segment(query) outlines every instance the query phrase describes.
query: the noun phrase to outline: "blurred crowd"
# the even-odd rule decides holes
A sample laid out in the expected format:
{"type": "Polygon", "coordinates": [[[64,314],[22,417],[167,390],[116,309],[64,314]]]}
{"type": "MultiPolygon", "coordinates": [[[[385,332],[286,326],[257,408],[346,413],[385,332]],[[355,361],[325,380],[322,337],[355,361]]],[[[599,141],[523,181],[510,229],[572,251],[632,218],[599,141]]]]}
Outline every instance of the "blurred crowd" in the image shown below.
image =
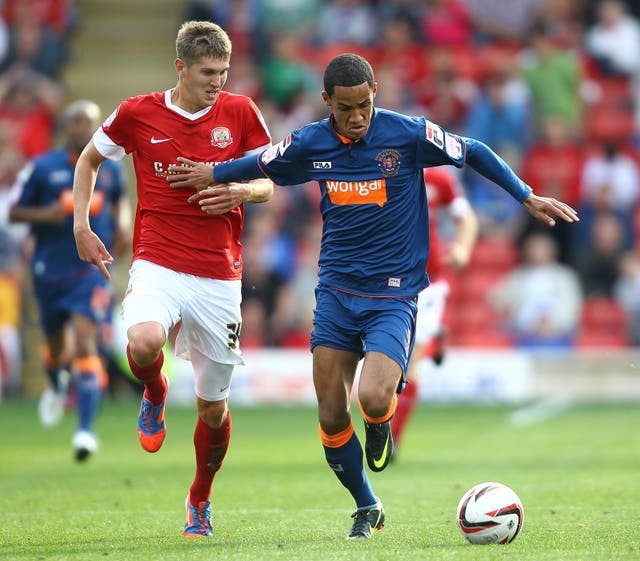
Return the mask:
{"type": "MultiPolygon", "coordinates": [[[[631,0],[194,0],[184,3],[184,19],[210,19],[227,29],[233,42],[232,66],[226,89],[252,97],[260,107],[276,142],[295,128],[327,115],[320,98],[322,70],[331,58],[341,52],[357,52],[372,62],[379,85],[376,105],[406,113],[423,115],[450,131],[484,141],[500,154],[539,195],[561,198],[579,210],[581,223],[540,230],[508,195],[473,172],[455,170],[480,219],[478,254],[461,279],[451,274],[452,291],[446,318],[451,344],[506,346],[640,346],[640,215],[638,211],[640,146],[640,3],[631,0]]],[[[308,345],[321,230],[317,185],[278,188],[271,203],[247,207],[242,347],[308,345]]],[[[30,158],[49,148],[55,133],[55,117],[66,94],[59,72],[69,58],[69,37],[82,20],[71,0],[3,0],[0,10],[0,218],[4,216],[16,174],[30,158]]],[[[0,220],[0,334],[20,330],[20,288],[26,252],[24,236],[0,220]]]]}

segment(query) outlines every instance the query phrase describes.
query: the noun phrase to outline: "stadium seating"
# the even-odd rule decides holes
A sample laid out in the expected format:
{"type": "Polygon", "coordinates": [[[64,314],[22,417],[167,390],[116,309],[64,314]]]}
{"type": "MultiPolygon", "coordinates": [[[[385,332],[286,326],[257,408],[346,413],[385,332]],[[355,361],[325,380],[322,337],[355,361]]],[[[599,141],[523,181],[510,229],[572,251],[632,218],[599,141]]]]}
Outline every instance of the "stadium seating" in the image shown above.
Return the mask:
{"type": "Polygon", "coordinates": [[[584,301],[582,316],[581,327],[575,343],[578,348],[593,348],[626,347],[630,345],[628,330],[628,319],[626,313],[614,299],[605,297],[589,297],[584,301]]]}

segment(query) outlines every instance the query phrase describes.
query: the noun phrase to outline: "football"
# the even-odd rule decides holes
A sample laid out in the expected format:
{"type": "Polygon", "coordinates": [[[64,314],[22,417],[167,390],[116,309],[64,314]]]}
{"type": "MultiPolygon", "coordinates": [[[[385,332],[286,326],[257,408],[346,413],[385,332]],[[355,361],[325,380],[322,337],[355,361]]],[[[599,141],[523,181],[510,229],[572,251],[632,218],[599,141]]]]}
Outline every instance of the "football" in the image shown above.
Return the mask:
{"type": "Polygon", "coordinates": [[[514,491],[503,484],[491,482],[484,482],[473,486],[462,496],[457,508],[457,523],[460,530],[467,540],[473,544],[504,544],[512,542],[517,536],[522,528],[524,521],[524,509],[521,501],[514,491]]]}

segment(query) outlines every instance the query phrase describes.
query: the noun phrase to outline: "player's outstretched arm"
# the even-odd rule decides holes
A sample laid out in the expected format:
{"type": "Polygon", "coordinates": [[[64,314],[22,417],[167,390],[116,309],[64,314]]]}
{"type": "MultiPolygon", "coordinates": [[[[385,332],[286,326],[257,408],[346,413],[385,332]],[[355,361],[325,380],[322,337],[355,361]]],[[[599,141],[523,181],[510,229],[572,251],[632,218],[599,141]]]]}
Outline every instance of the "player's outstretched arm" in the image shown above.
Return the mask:
{"type": "Polygon", "coordinates": [[[552,198],[538,196],[533,193],[531,187],[525,184],[503,160],[485,144],[474,139],[466,138],[465,142],[467,147],[466,162],[479,173],[492,181],[510,193],[515,199],[524,204],[531,215],[550,226],[555,226],[555,217],[570,222],[579,221],[577,213],[574,209],[565,203],[552,198]]]}
{"type": "Polygon", "coordinates": [[[73,189],[74,211],[74,223],[73,230],[78,254],[81,260],[94,264],[108,281],[112,278],[106,266],[113,262],[113,258],[107,250],[100,238],[91,230],[89,219],[90,204],[99,166],[105,159],[97,150],[91,140],[81,154],[75,167],[73,189]]]}
{"type": "Polygon", "coordinates": [[[566,204],[553,198],[538,196],[532,193],[523,203],[530,215],[552,227],[556,224],[554,217],[559,218],[567,222],[575,222],[580,221],[577,213],[573,208],[566,204]]]}
{"type": "Polygon", "coordinates": [[[259,179],[244,183],[238,183],[234,182],[223,184],[217,184],[200,191],[188,198],[189,203],[198,203],[203,211],[213,215],[223,214],[231,210],[244,203],[259,203],[269,201],[273,194],[273,183],[267,179],[259,179]]]}
{"type": "Polygon", "coordinates": [[[177,188],[181,189],[186,188],[194,189],[198,191],[204,190],[214,182],[213,165],[200,162],[196,162],[183,157],[178,157],[179,164],[169,166],[169,174],[167,178],[172,188],[177,188]]]}

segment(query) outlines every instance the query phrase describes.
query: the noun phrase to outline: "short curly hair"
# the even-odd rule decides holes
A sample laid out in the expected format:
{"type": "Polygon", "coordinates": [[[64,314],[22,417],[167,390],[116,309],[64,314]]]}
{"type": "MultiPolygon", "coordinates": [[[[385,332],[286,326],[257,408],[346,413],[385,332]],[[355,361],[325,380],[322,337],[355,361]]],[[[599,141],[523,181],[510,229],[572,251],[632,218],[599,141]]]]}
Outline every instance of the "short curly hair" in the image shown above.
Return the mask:
{"type": "Polygon", "coordinates": [[[328,95],[333,96],[335,86],[351,87],[366,83],[372,88],[375,82],[373,70],[369,62],[361,56],[351,53],[346,53],[337,56],[330,61],[325,70],[323,80],[323,86],[328,95]]]}

